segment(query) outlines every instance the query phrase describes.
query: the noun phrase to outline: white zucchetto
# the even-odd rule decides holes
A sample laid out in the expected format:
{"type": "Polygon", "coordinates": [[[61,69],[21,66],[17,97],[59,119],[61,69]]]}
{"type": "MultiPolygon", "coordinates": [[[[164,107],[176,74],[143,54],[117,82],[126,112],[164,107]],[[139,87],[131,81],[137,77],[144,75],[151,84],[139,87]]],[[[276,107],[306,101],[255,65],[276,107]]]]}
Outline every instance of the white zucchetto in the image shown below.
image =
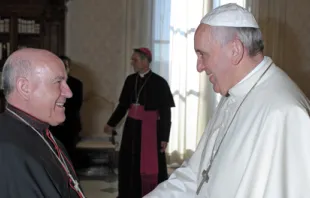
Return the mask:
{"type": "Polygon", "coordinates": [[[254,17],[249,11],[242,7],[234,3],[230,3],[218,7],[214,9],[207,14],[202,18],[201,23],[213,26],[234,27],[246,27],[259,28],[259,27],[254,17]]]}

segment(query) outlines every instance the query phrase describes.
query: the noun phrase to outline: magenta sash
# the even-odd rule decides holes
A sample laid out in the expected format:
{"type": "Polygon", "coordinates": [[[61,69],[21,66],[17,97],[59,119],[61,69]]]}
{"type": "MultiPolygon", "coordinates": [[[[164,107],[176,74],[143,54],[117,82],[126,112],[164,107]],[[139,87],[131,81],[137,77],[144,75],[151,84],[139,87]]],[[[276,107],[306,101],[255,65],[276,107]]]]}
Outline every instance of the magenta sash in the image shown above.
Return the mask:
{"type": "Polygon", "coordinates": [[[129,108],[128,116],[134,119],[142,121],[141,132],[141,144],[140,163],[141,185],[142,193],[142,197],[153,190],[157,186],[158,182],[158,164],[157,131],[157,125],[158,115],[157,111],[145,111],[144,106],[138,105],[131,105],[130,110],[129,108]]]}

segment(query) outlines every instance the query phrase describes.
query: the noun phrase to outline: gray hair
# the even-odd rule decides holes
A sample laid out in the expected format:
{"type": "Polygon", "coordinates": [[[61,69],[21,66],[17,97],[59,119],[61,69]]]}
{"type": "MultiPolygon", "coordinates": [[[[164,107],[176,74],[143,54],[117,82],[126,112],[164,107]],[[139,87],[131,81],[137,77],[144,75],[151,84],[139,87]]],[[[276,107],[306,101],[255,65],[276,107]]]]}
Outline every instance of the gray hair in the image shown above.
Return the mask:
{"type": "Polygon", "coordinates": [[[212,26],[211,30],[213,39],[215,39],[223,45],[228,43],[228,42],[233,40],[237,37],[243,44],[244,46],[248,51],[249,56],[252,57],[256,55],[264,50],[264,45],[261,32],[260,29],[256,28],[244,27],[220,27],[212,26]]]}
{"type": "Polygon", "coordinates": [[[7,98],[10,94],[15,88],[16,84],[16,79],[19,77],[30,77],[32,71],[32,67],[31,62],[32,61],[19,58],[8,58],[4,65],[2,72],[2,87],[4,95],[7,98]]]}

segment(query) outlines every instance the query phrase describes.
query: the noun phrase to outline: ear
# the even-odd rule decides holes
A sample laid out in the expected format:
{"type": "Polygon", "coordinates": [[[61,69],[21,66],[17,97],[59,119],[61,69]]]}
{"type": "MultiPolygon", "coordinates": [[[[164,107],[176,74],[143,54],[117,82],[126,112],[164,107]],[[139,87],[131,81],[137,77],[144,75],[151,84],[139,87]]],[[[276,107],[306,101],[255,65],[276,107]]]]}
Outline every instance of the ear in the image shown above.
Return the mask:
{"type": "Polygon", "coordinates": [[[16,84],[16,88],[17,92],[20,96],[26,100],[28,100],[30,96],[31,91],[30,90],[30,84],[29,80],[23,77],[21,77],[17,79],[16,84]]]}
{"type": "Polygon", "coordinates": [[[242,59],[244,54],[244,48],[243,44],[239,39],[235,39],[232,43],[232,61],[233,65],[238,65],[242,59]]]}

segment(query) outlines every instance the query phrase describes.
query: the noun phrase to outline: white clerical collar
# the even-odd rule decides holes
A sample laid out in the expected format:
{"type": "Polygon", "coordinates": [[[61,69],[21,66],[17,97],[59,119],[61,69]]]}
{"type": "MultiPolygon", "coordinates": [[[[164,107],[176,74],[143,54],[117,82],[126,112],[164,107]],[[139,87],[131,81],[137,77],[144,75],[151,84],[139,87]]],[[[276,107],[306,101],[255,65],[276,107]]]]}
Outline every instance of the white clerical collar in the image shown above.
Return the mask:
{"type": "Polygon", "coordinates": [[[149,70],[143,73],[141,73],[139,72],[140,77],[143,78],[145,78],[143,77],[151,71],[149,68],[149,70]]]}
{"type": "Polygon", "coordinates": [[[244,95],[245,94],[249,91],[260,77],[264,72],[272,63],[273,62],[272,59],[266,56],[265,56],[262,62],[258,65],[242,80],[229,90],[229,95],[232,96],[244,95]]]}

